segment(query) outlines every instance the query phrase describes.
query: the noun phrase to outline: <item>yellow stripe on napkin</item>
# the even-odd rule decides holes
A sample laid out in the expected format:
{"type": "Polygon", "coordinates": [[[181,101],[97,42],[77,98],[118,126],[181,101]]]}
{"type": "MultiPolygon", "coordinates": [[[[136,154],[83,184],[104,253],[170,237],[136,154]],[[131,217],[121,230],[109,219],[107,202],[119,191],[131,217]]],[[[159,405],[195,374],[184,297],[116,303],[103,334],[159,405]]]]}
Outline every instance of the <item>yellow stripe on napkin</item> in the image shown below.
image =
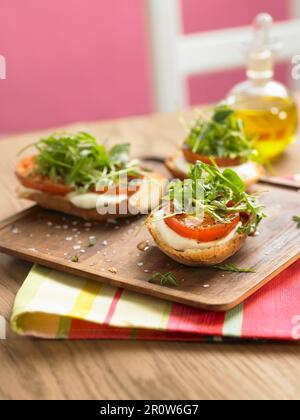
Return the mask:
{"type": "Polygon", "coordinates": [[[138,329],[152,329],[162,331],[166,330],[172,307],[171,303],[124,290],[116,304],[115,299],[118,289],[110,286],[91,281],[87,281],[81,278],[42,267],[36,266],[29,274],[16,299],[12,317],[12,329],[19,334],[28,334],[46,338],[67,338],[69,333],[72,321],[74,319],[100,324],[107,322],[109,326],[116,327],[138,329]]]}

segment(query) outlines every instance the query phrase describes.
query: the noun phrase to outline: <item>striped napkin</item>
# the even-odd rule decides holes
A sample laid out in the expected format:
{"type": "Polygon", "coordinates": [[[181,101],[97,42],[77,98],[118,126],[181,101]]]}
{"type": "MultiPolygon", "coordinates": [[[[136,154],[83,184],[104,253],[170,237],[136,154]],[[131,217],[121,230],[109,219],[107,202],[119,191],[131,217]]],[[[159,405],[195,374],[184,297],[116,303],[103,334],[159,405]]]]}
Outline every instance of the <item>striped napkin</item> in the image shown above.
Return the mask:
{"type": "MultiPolygon", "coordinates": [[[[226,313],[212,313],[178,304],[175,304],[62,273],[39,266],[33,267],[16,298],[11,320],[11,327],[17,334],[49,339],[97,339],[203,341],[217,341],[228,339],[243,339],[300,341],[300,261],[298,261],[248,300],[233,310],[226,313]]],[[[289,179],[300,180],[300,174],[289,179]]]]}
{"type": "Polygon", "coordinates": [[[210,313],[197,309],[156,299],[62,273],[39,266],[34,267],[17,295],[11,320],[12,330],[21,335],[50,339],[112,339],[206,341],[220,340],[221,338],[277,340],[300,340],[300,260],[244,303],[228,313],[210,313]]]}

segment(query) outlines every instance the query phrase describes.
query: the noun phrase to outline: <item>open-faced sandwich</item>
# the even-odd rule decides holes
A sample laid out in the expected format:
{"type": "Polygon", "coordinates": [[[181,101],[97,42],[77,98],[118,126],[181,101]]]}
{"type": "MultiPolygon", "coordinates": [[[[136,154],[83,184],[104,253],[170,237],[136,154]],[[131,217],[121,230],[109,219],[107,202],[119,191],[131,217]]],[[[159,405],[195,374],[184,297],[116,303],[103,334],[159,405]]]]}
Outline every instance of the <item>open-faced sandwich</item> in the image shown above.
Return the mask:
{"type": "Polygon", "coordinates": [[[170,184],[168,196],[161,207],[150,215],[147,221],[147,226],[159,248],[167,255],[173,259],[185,265],[192,266],[207,266],[219,264],[237,253],[246,241],[247,236],[254,235],[260,222],[264,216],[263,209],[255,195],[247,195],[244,184],[238,175],[230,168],[222,172],[217,166],[212,166],[198,161],[190,170],[189,179],[184,181],[176,181],[170,184]]]}
{"type": "Polygon", "coordinates": [[[212,118],[208,118],[202,113],[193,124],[188,136],[182,147],[177,154],[166,161],[166,165],[173,175],[181,180],[186,179],[191,165],[198,161],[210,164],[212,157],[221,169],[231,167],[240,177],[246,186],[250,186],[259,180],[264,175],[265,171],[258,153],[253,144],[253,140],[245,134],[244,127],[242,120],[236,118],[234,111],[230,109],[227,105],[219,105],[214,111],[212,118]]]}
{"type": "Polygon", "coordinates": [[[145,213],[159,205],[164,192],[166,180],[158,174],[143,169],[139,163],[129,159],[130,146],[126,144],[117,145],[109,150],[104,146],[97,143],[94,137],[87,133],[81,132],[75,134],[63,133],[55,133],[47,138],[42,139],[33,145],[37,151],[34,155],[23,158],[19,163],[16,170],[16,174],[21,184],[18,193],[20,197],[34,201],[44,208],[58,211],[80,217],[87,220],[104,220],[114,218],[133,216],[141,213],[145,213]]]}

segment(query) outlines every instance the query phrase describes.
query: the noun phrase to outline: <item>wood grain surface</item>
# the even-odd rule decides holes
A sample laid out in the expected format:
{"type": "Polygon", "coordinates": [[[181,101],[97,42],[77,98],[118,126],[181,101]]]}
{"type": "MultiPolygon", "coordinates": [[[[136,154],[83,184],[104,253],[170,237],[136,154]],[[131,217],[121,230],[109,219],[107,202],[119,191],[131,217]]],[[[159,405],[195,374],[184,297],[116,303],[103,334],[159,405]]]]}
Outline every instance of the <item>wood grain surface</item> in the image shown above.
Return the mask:
{"type": "MultiPolygon", "coordinates": [[[[8,324],[15,296],[31,267],[29,263],[1,254],[0,259],[0,313],[7,321],[7,340],[0,342],[0,399],[172,399],[290,399],[295,400],[300,398],[299,367],[300,346],[276,343],[268,344],[216,344],[98,341],[94,342],[51,342],[20,338],[10,331],[8,324]]],[[[158,115],[158,116],[109,122],[81,124],[71,127],[89,130],[100,139],[133,141],[135,155],[167,155],[181,140],[183,131],[176,115],[158,115]]],[[[38,137],[46,132],[27,134],[0,141],[1,172],[0,194],[1,199],[0,221],[27,207],[28,203],[16,200],[14,190],[16,184],[13,175],[17,150],[38,137]]],[[[300,172],[299,141],[291,146],[285,156],[274,167],[278,175],[300,172]]]]}
{"type": "MultiPolygon", "coordinates": [[[[240,267],[255,269],[254,273],[227,273],[211,268],[189,268],[175,262],[162,253],[155,244],[145,226],[145,218],[119,220],[117,224],[101,222],[88,222],[73,217],[54,212],[44,210],[35,205],[31,211],[25,210],[18,215],[0,223],[0,251],[25,260],[86,278],[155,297],[196,307],[210,311],[228,311],[241,303],[270,281],[278,274],[300,258],[300,247],[299,234],[292,217],[300,212],[299,193],[281,188],[269,187],[267,192],[262,194],[261,201],[265,207],[265,212],[268,216],[261,225],[259,235],[248,239],[242,250],[229,261],[240,267]],[[177,286],[150,283],[149,279],[156,273],[164,273],[168,271],[174,274],[178,282],[177,286]],[[72,262],[74,256],[78,261],[72,262]]],[[[254,191],[262,190],[260,186],[255,186],[254,191]]]]}

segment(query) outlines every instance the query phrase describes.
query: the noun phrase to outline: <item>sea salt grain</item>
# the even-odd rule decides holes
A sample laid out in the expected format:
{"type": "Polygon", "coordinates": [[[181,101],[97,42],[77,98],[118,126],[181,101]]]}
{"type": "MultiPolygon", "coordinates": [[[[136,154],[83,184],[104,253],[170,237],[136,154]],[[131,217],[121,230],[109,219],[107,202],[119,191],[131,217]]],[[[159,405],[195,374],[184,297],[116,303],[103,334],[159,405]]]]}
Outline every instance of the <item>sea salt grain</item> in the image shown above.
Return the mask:
{"type": "Polygon", "coordinates": [[[66,241],[72,241],[73,239],[73,237],[66,237],[66,239],[65,237],[66,241]]]}
{"type": "Polygon", "coordinates": [[[108,240],[107,242],[106,240],[102,242],[103,247],[104,246],[108,246],[108,240]]]}
{"type": "Polygon", "coordinates": [[[142,263],[138,263],[137,266],[139,267],[143,267],[144,265],[144,263],[140,262],[142,263]]]}
{"type": "Polygon", "coordinates": [[[12,231],[13,234],[19,234],[20,232],[18,228],[13,228],[12,231]]]}
{"type": "Polygon", "coordinates": [[[79,245],[77,245],[72,248],[75,250],[80,250],[81,248],[81,246],[79,245]]]}
{"type": "Polygon", "coordinates": [[[116,225],[118,222],[114,219],[108,219],[107,222],[108,224],[112,224],[116,225]]]}
{"type": "Polygon", "coordinates": [[[28,251],[32,252],[36,252],[34,253],[38,252],[35,248],[29,248],[28,251]]]}

